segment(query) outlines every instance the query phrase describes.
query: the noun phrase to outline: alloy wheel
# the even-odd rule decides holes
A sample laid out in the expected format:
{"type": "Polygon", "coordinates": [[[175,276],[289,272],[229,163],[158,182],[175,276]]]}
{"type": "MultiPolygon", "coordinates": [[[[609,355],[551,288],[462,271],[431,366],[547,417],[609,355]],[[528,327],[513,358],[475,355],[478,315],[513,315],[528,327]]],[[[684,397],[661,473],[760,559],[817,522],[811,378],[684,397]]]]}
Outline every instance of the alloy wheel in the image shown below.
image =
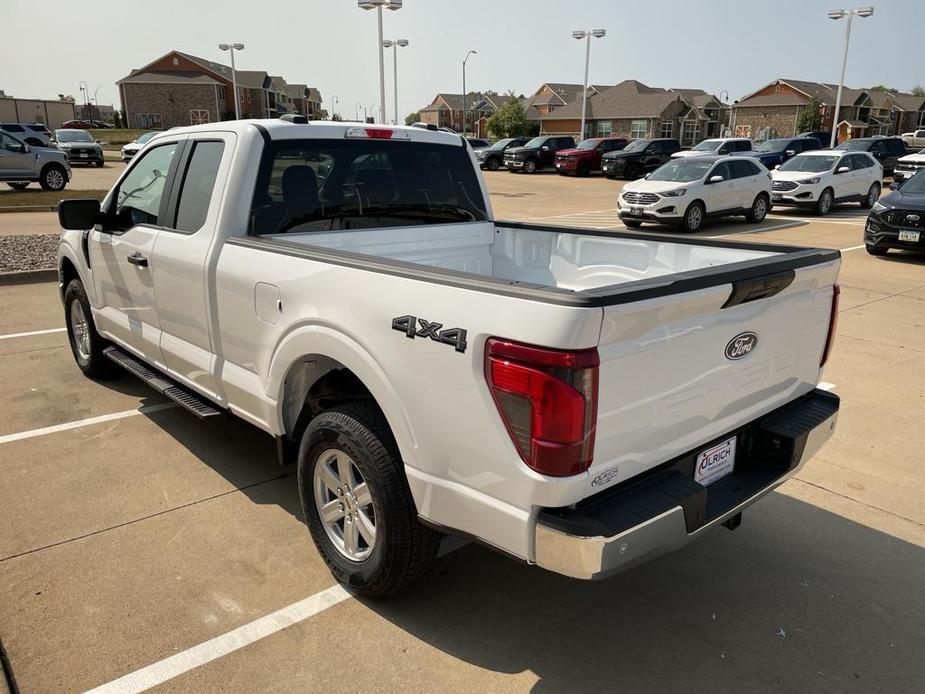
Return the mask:
{"type": "Polygon", "coordinates": [[[313,473],[313,485],[315,505],[326,534],[337,551],[351,561],[360,562],[368,558],[375,546],[377,534],[376,519],[371,492],[355,463],[344,451],[337,449],[327,449],[318,456],[313,473]]]}

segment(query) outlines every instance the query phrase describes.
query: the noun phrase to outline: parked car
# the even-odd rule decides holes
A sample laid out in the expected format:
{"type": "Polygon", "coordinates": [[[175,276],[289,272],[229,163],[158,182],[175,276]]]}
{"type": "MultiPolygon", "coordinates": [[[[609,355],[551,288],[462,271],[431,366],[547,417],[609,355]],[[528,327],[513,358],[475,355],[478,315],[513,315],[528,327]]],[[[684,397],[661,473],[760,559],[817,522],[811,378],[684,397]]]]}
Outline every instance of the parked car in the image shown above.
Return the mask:
{"type": "Polygon", "coordinates": [[[900,136],[906,147],[910,149],[916,149],[925,148],[925,129],[919,129],[912,132],[904,133],[900,136]]]}
{"type": "Polygon", "coordinates": [[[819,215],[828,214],[834,204],[845,202],[860,202],[863,208],[871,208],[880,196],[883,167],[870,153],[863,151],[855,152],[835,149],[813,151],[796,155],[771,173],[772,181],[772,205],[792,206],[812,209],[819,215]]]}
{"type": "Polygon", "coordinates": [[[72,120],[66,121],[61,124],[61,129],[90,129],[93,127],[92,123],[88,120],[81,120],[72,120]]]}
{"type": "Polygon", "coordinates": [[[125,145],[121,148],[121,157],[123,162],[127,162],[153,137],[159,133],[156,131],[148,131],[140,135],[132,142],[125,145]]]}
{"type": "Polygon", "coordinates": [[[830,148],[832,131],[808,131],[799,134],[797,137],[815,137],[821,144],[823,148],[830,148]]]}
{"type": "Polygon", "coordinates": [[[575,174],[579,176],[585,176],[592,172],[601,170],[602,160],[603,155],[609,152],[621,150],[628,144],[628,140],[624,138],[590,138],[579,143],[576,147],[559,151],[555,159],[555,168],[558,173],[564,175],[575,174]]]}
{"type": "MultiPolygon", "coordinates": [[[[391,595],[428,571],[443,533],[471,536],[522,561],[576,578],[600,579],[701,538],[712,528],[739,526],[743,510],[798,472],[835,429],[840,398],[817,388],[835,333],[839,252],[699,239],[641,237],[637,234],[495,221],[480,172],[458,137],[409,128],[329,122],[230,121],[163,132],[140,152],[106,198],[62,201],[58,255],[64,323],[76,366],[90,378],[117,364],[200,418],[231,412],[274,437],[280,462],[294,462],[299,475],[285,478],[299,495],[309,533],[335,578],[361,594],[391,595]]],[[[788,513],[786,505],[770,504],[762,516],[788,513]]]]}
{"type": "Polygon", "coordinates": [[[919,171],[925,168],[925,148],[914,154],[911,154],[898,158],[894,167],[893,174],[893,179],[895,183],[900,184],[909,179],[919,171]]]}
{"type": "Polygon", "coordinates": [[[31,146],[42,147],[49,147],[53,146],[51,142],[51,133],[45,125],[38,123],[0,123],[0,130],[10,133],[16,138],[31,146]]]}
{"type": "Polygon", "coordinates": [[[503,164],[504,153],[509,149],[515,147],[521,147],[532,139],[528,137],[514,137],[501,139],[490,145],[485,147],[481,147],[474,150],[476,158],[481,168],[494,171],[500,168],[503,164]]]}
{"type": "Polygon", "coordinates": [[[864,240],[866,251],[872,255],[885,255],[890,248],[910,250],[925,250],[925,169],[922,169],[897,188],[874,203],[865,225],[864,240]]]}
{"type": "Polygon", "coordinates": [[[753,150],[739,153],[739,156],[748,156],[759,160],[766,168],[771,169],[783,163],[795,155],[805,151],[818,150],[822,148],[820,141],[813,137],[799,137],[795,138],[780,138],[768,140],[760,144],[753,150]]]}
{"type": "Polygon", "coordinates": [[[882,166],[884,175],[891,175],[899,158],[908,154],[906,147],[902,139],[898,137],[872,137],[868,138],[854,138],[836,146],[835,150],[857,152],[869,152],[882,166]]]}
{"type": "Polygon", "coordinates": [[[649,172],[653,171],[670,159],[672,154],[680,150],[680,143],[677,139],[667,138],[658,138],[654,139],[641,139],[633,140],[622,149],[605,154],[602,158],[602,172],[609,179],[620,177],[631,180],[638,178],[649,172]]]}
{"type": "Polygon", "coordinates": [[[771,183],[767,169],[759,163],[742,157],[726,156],[722,157],[705,155],[671,160],[642,179],[625,184],[618,198],[618,212],[622,222],[629,228],[639,227],[644,221],[678,225],[683,232],[695,232],[700,230],[708,217],[743,215],[750,223],[762,222],[770,209],[771,183]]]}
{"type": "Polygon", "coordinates": [[[110,123],[104,121],[98,120],[92,120],[91,123],[92,128],[99,129],[112,129],[114,126],[110,123]]]}
{"type": "Polygon", "coordinates": [[[467,136],[466,140],[469,145],[474,149],[476,148],[487,147],[491,145],[490,140],[482,138],[468,137],[467,136]]]}
{"type": "Polygon", "coordinates": [[[544,135],[535,137],[520,147],[511,147],[504,152],[504,165],[512,172],[518,172],[531,173],[554,165],[556,154],[561,150],[575,148],[575,140],[570,136],[552,136],[544,135]]]}
{"type": "Polygon", "coordinates": [[[23,190],[32,182],[38,182],[44,190],[59,191],[64,189],[71,176],[71,171],[64,153],[52,148],[34,147],[4,131],[0,131],[0,179],[13,189],[23,190]]]}
{"type": "Polygon", "coordinates": [[[752,151],[753,147],[752,142],[749,138],[715,138],[701,141],[689,150],[681,150],[672,154],[672,157],[679,158],[693,156],[720,155],[726,155],[738,152],[752,151]]]}
{"type": "Polygon", "coordinates": [[[65,152],[70,163],[76,163],[92,164],[101,167],[105,164],[101,145],[93,139],[91,135],[84,130],[70,129],[56,129],[55,138],[58,148],[65,152]]]}

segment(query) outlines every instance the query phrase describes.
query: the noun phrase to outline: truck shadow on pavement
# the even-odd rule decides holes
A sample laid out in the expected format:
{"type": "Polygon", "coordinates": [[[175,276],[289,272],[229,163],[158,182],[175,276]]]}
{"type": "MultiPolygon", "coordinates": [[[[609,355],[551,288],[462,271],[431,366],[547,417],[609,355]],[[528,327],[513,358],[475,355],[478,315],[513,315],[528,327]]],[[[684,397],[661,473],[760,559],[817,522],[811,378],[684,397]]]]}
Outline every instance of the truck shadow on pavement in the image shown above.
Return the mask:
{"type": "Polygon", "coordinates": [[[705,540],[606,581],[591,583],[570,580],[533,567],[520,565],[473,544],[440,559],[432,575],[390,601],[362,600],[373,611],[424,642],[474,666],[504,673],[531,671],[539,678],[534,692],[617,691],[915,691],[925,678],[925,661],[920,657],[925,635],[925,594],[921,591],[925,554],[921,548],[776,492],[746,513],[743,526],[733,534],[721,529],[705,540]]]}

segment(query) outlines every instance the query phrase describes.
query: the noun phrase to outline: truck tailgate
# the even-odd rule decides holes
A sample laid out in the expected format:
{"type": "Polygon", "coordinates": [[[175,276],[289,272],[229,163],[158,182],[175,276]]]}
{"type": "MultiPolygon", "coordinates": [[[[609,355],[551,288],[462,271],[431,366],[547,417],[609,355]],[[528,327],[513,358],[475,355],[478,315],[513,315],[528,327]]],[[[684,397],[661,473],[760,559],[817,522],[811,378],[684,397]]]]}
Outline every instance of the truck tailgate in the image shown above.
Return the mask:
{"type": "Polygon", "coordinates": [[[677,456],[720,439],[725,434],[815,388],[820,374],[820,363],[828,333],[838,261],[830,261],[780,274],[769,268],[764,279],[789,285],[771,296],[748,300],[747,291],[761,286],[762,277],[604,307],[600,344],[599,403],[594,461],[588,478],[589,494],[635,476],[677,456]]]}

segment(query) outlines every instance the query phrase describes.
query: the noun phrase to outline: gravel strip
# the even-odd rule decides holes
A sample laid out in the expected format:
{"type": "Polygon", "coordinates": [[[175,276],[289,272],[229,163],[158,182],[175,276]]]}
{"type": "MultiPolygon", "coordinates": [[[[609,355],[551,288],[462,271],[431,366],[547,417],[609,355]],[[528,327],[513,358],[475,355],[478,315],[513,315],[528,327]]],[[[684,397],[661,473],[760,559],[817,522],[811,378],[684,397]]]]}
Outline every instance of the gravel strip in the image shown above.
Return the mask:
{"type": "Polygon", "coordinates": [[[56,264],[59,234],[47,234],[45,235],[24,235],[0,236],[0,272],[8,272],[55,268],[56,264]]]}

